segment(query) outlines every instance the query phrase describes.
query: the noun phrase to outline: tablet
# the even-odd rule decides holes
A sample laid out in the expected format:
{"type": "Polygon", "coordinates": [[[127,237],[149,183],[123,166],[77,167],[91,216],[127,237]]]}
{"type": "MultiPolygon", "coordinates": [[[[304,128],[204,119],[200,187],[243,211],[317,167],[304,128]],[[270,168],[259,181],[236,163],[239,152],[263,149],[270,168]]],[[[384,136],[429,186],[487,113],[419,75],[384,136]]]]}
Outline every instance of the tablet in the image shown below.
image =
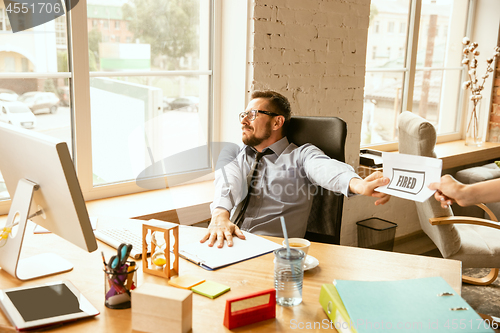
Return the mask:
{"type": "Polygon", "coordinates": [[[99,311],[94,307],[90,303],[77,289],[70,281],[59,281],[36,286],[19,287],[0,290],[0,306],[5,314],[18,331],[33,329],[79,319],[98,315],[99,311]]]}

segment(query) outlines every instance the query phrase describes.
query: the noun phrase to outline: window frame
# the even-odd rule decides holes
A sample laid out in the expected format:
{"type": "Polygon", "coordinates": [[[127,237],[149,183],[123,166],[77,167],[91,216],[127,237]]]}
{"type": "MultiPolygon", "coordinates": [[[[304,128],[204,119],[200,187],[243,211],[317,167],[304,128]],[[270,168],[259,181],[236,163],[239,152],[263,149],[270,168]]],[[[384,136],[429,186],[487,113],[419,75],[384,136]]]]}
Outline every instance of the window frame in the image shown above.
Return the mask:
{"type": "MultiPolygon", "coordinates": [[[[403,68],[399,69],[388,69],[366,68],[365,72],[395,72],[402,73],[404,78],[403,81],[401,110],[412,111],[415,78],[416,72],[428,70],[461,70],[462,82],[466,72],[464,67],[459,67],[425,68],[427,67],[416,68],[417,59],[418,43],[420,30],[425,29],[425,27],[420,27],[422,0],[409,0],[409,9],[407,31],[407,40],[404,51],[405,55],[405,63],[403,68]]],[[[465,112],[464,107],[466,95],[461,88],[460,90],[457,107],[457,116],[459,119],[457,122],[457,131],[452,133],[442,134],[437,135],[437,143],[459,140],[463,137],[465,112]]],[[[366,144],[359,145],[363,148],[373,148],[384,151],[393,151],[398,150],[398,141],[389,141],[391,142],[366,144]]],[[[465,35],[470,35],[472,31],[472,23],[474,19],[474,14],[475,0],[468,0],[467,18],[465,35]]]]}
{"type": "Polygon", "coordinates": [[[0,31],[6,31],[6,23],[5,12],[4,8],[0,8],[0,31]]]}

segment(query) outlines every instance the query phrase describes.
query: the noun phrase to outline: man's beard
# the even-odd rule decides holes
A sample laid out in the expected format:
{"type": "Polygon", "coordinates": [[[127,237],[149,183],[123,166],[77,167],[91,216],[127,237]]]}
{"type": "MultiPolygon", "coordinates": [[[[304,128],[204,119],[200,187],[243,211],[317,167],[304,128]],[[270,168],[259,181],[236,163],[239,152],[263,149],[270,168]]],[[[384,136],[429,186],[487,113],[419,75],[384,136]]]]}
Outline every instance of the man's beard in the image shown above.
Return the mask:
{"type": "MultiPolygon", "coordinates": [[[[244,144],[249,146],[254,147],[258,145],[270,137],[272,133],[271,122],[267,122],[265,127],[265,131],[262,137],[258,138],[253,134],[246,134],[248,135],[242,137],[242,140],[244,144]]],[[[251,127],[245,125],[244,128],[249,128],[251,127]]]]}

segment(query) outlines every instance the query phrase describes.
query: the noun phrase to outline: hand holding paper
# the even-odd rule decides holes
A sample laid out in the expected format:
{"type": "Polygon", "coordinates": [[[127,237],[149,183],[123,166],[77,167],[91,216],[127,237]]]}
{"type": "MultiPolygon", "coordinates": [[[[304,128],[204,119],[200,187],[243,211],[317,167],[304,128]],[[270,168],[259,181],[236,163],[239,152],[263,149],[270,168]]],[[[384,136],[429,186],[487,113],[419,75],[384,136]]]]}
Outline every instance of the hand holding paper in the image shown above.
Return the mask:
{"type": "Polygon", "coordinates": [[[375,203],[375,205],[379,205],[384,204],[390,199],[390,196],[386,194],[381,192],[377,192],[377,188],[388,183],[389,179],[383,176],[381,172],[376,171],[363,179],[356,178],[352,178],[349,185],[350,191],[354,193],[378,198],[375,203]]]}
{"type": "Polygon", "coordinates": [[[430,184],[430,188],[437,191],[435,195],[436,200],[440,201],[443,208],[446,208],[454,202],[461,206],[468,206],[481,203],[500,202],[500,193],[498,189],[500,186],[500,179],[494,179],[477,183],[471,185],[467,184],[462,184],[449,175],[444,175],[440,180],[440,182],[430,184]]]}
{"type": "Polygon", "coordinates": [[[383,174],[390,179],[389,184],[376,189],[377,191],[394,196],[419,202],[423,202],[429,198],[435,191],[428,188],[429,183],[438,182],[441,176],[442,160],[435,158],[425,157],[405,154],[389,153],[384,152],[382,155],[384,168],[383,174]]]}

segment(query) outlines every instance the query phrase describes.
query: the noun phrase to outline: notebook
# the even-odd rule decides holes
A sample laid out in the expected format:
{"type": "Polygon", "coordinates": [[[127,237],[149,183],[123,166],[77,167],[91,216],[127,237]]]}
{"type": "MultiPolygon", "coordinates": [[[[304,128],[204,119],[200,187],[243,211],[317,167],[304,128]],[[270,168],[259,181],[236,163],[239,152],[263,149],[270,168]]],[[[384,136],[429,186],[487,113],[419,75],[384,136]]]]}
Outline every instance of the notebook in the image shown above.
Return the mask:
{"type": "MultiPolygon", "coordinates": [[[[242,240],[237,237],[233,237],[233,247],[228,247],[225,243],[223,248],[217,248],[217,246],[209,247],[206,242],[202,244],[198,241],[190,243],[183,243],[181,239],[179,246],[179,255],[183,258],[188,260],[208,270],[213,270],[236,263],[266,254],[283,246],[256,235],[243,231],[246,239],[242,240]]],[[[199,230],[201,228],[183,226],[180,233],[189,232],[188,228],[195,228],[199,230]]]]}

